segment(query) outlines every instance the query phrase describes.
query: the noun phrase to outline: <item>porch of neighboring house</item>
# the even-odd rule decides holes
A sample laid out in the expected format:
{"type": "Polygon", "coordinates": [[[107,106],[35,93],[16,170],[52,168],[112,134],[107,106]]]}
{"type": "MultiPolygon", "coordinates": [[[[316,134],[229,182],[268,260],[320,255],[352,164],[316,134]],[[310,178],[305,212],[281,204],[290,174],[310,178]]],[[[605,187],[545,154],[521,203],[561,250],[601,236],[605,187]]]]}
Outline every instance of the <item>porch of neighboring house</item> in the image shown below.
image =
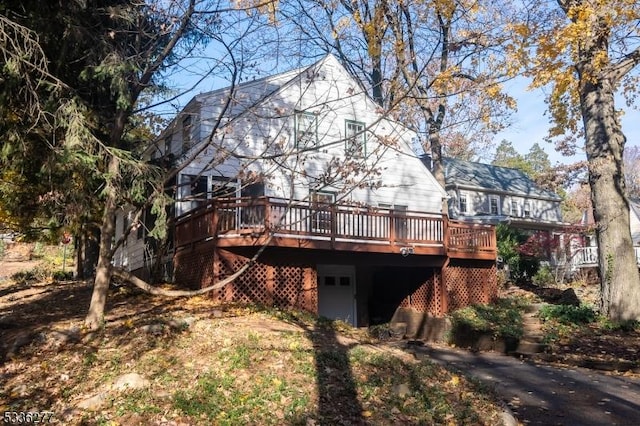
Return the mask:
{"type": "Polygon", "coordinates": [[[192,288],[206,287],[228,276],[247,262],[261,246],[268,246],[254,264],[238,278],[212,294],[217,301],[232,301],[300,308],[322,316],[344,320],[358,326],[388,322],[402,310],[413,310],[434,317],[441,317],[452,310],[474,303],[488,303],[497,296],[495,228],[488,225],[465,224],[451,221],[444,215],[344,205],[293,201],[269,197],[217,199],[178,218],[175,231],[175,265],[176,281],[192,288]]]}
{"type": "MultiPolygon", "coordinates": [[[[599,258],[597,246],[589,246],[587,247],[580,247],[576,249],[572,257],[571,262],[575,268],[590,268],[598,266],[598,258],[599,258]]],[[[640,247],[634,247],[636,261],[640,268],[640,247]]]]}

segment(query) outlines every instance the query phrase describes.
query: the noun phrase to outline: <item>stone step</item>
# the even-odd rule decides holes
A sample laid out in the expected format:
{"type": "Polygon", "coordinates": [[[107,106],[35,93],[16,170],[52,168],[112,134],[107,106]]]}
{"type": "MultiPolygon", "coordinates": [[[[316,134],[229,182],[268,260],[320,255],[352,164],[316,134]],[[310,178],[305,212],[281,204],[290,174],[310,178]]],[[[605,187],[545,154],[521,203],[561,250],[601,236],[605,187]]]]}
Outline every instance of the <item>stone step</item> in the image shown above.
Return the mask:
{"type": "Polygon", "coordinates": [[[548,345],[540,342],[536,342],[525,340],[520,340],[520,341],[514,353],[522,354],[523,353],[528,353],[532,354],[544,352],[548,349],[548,345]]]}
{"type": "Polygon", "coordinates": [[[524,324],[523,328],[526,332],[527,330],[534,331],[539,331],[543,328],[541,324],[524,324]]]}
{"type": "Polygon", "coordinates": [[[542,303],[536,303],[528,305],[524,308],[525,312],[525,315],[529,315],[534,316],[536,315],[543,305],[542,303]]]}

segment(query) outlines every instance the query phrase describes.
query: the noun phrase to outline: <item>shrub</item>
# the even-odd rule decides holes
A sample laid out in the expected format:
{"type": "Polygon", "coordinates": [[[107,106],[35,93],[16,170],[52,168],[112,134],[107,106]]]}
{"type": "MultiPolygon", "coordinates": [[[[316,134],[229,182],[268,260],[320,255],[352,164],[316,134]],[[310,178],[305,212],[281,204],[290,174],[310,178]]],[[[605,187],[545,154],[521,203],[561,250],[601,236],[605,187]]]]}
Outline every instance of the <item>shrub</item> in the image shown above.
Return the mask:
{"type": "Polygon", "coordinates": [[[53,279],[57,281],[68,281],[73,279],[73,272],[71,271],[64,271],[58,270],[53,272],[53,279]]]}
{"type": "Polygon", "coordinates": [[[620,331],[627,332],[640,331],[640,321],[636,320],[630,320],[619,322],[615,322],[608,319],[604,319],[600,322],[603,329],[611,331],[620,331]]]}
{"type": "Polygon", "coordinates": [[[556,284],[555,277],[551,268],[548,264],[539,269],[535,274],[532,279],[533,284],[541,287],[552,286],[556,284]]]}
{"type": "Polygon", "coordinates": [[[39,259],[43,258],[43,257],[45,253],[45,247],[43,243],[39,241],[37,241],[34,246],[33,252],[32,255],[33,257],[39,259]]]}
{"type": "Polygon", "coordinates": [[[34,282],[40,282],[46,280],[52,276],[52,271],[45,267],[41,266],[37,266],[33,268],[28,270],[15,273],[10,277],[18,284],[28,284],[34,282]]]}
{"type": "Polygon", "coordinates": [[[587,305],[574,306],[568,305],[545,305],[539,311],[538,316],[545,321],[555,321],[559,323],[567,325],[588,324],[596,321],[597,315],[593,308],[587,305]]]}
{"type": "Polygon", "coordinates": [[[546,239],[541,237],[542,234],[536,233],[530,234],[503,224],[499,224],[496,228],[498,255],[509,268],[510,278],[514,281],[519,281],[525,279],[530,279],[535,276],[538,270],[540,261],[543,255],[546,239]]]}

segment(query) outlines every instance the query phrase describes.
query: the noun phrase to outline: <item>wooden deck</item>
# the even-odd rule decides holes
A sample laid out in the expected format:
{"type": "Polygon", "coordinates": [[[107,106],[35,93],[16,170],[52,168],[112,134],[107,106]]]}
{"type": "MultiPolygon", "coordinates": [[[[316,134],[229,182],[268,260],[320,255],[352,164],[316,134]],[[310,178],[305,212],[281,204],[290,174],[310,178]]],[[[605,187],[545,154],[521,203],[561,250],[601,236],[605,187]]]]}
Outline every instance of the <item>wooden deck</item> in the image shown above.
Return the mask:
{"type": "Polygon", "coordinates": [[[215,239],[219,247],[258,246],[265,244],[272,246],[382,253],[398,253],[402,255],[432,255],[466,259],[495,260],[497,251],[494,226],[482,225],[472,225],[448,220],[446,216],[421,212],[399,211],[377,208],[292,201],[269,197],[255,198],[238,198],[213,200],[177,219],[175,242],[177,248],[215,239]]]}

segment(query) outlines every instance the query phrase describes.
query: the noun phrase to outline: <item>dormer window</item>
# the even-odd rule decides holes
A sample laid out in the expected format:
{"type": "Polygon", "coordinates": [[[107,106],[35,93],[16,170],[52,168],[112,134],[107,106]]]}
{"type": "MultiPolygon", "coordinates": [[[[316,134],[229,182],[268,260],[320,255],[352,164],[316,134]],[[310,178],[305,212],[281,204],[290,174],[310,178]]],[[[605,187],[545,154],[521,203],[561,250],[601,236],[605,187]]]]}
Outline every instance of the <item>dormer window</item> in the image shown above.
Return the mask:
{"type": "Polygon", "coordinates": [[[366,140],[365,135],[365,123],[348,120],[346,122],[346,152],[348,156],[355,157],[363,157],[365,154],[365,144],[366,140]]]}
{"type": "Polygon", "coordinates": [[[297,148],[303,148],[312,147],[317,145],[317,118],[315,114],[306,112],[295,112],[295,142],[297,148]]]}

